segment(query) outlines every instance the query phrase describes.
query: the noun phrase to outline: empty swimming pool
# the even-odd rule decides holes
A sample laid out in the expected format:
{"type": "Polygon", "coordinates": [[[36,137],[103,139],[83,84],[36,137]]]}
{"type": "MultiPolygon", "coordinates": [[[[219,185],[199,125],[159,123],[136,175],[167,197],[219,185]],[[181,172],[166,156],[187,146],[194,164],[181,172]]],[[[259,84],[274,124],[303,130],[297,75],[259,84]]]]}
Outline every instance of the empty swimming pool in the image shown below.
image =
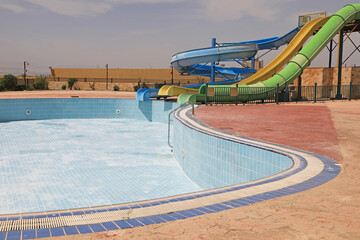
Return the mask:
{"type": "Polygon", "coordinates": [[[170,149],[167,145],[167,124],[129,119],[58,119],[56,120],[22,121],[0,123],[0,169],[1,173],[0,192],[0,214],[57,210],[96,206],[130,202],[176,195],[201,190],[198,186],[191,181],[183,172],[173,157],[170,149]]]}
{"type": "MultiPolygon", "coordinates": [[[[163,205],[159,206],[163,211],[172,212],[179,208],[172,208],[170,203],[208,196],[212,193],[196,193],[174,197],[175,195],[230,186],[260,179],[285,171],[295,165],[291,157],[286,154],[279,154],[271,148],[264,148],[252,143],[240,140],[227,139],[218,134],[212,135],[193,124],[184,116],[180,117],[177,111],[175,115],[171,142],[174,146],[173,155],[167,144],[167,126],[168,114],[179,105],[175,103],[156,101],[137,101],[129,99],[86,99],[14,99],[0,100],[0,186],[0,214],[39,212],[55,210],[67,210],[107,205],[115,206],[110,211],[137,207],[131,203],[127,206],[117,204],[133,202],[144,200],[156,201],[150,205],[169,204],[170,209],[165,210],[163,205]],[[150,200],[168,196],[174,199],[170,200],[150,200]]],[[[212,190],[215,194],[226,190],[212,190]]],[[[149,203],[144,203],[143,208],[149,203]]]]}

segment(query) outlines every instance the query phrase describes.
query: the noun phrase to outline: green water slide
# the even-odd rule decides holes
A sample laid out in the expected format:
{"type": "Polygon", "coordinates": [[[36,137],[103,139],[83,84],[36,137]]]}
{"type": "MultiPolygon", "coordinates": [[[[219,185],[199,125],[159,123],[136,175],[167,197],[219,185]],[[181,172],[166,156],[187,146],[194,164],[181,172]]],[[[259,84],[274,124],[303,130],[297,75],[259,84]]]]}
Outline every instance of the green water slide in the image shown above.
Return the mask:
{"type": "MultiPolygon", "coordinates": [[[[332,15],[326,23],[300,51],[287,63],[286,67],[279,72],[275,74],[270,78],[264,81],[249,85],[245,84],[238,87],[238,101],[248,101],[265,99],[266,97],[275,93],[277,86],[279,86],[279,90],[281,90],[291,83],[302,74],[303,70],[309,66],[313,60],[322,50],[346,24],[351,23],[352,21],[360,19],[360,4],[354,4],[350,5],[347,5],[336,13],[332,15]],[[259,89],[267,89],[260,92],[259,89]]],[[[181,94],[178,98],[178,103],[185,103],[186,101],[190,101],[194,103],[199,102],[205,102],[205,87],[201,87],[199,94],[181,94]]],[[[225,97],[229,96],[229,99],[232,99],[227,92],[222,91],[219,86],[218,90],[215,86],[215,96],[222,95],[225,97]]]]}

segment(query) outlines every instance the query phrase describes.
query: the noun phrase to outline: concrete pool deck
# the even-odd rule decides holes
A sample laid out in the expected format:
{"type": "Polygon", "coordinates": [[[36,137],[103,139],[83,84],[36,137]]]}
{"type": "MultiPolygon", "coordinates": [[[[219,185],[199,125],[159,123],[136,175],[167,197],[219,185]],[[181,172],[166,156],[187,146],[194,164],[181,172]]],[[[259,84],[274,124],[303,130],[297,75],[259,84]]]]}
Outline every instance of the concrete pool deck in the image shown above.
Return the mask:
{"type": "MultiPolygon", "coordinates": [[[[332,158],[342,164],[342,172],[333,180],[316,188],[307,191],[238,208],[177,221],[129,229],[118,230],[99,233],[59,237],[62,239],[210,239],[360,239],[360,205],[358,201],[360,194],[358,183],[360,179],[359,173],[360,145],[360,101],[340,101],[336,102],[295,104],[236,106],[215,106],[203,107],[196,110],[195,117],[214,127],[238,134],[319,153],[332,158]]],[[[106,98],[114,92],[97,92],[96,96],[106,98]]],[[[57,95],[55,91],[49,91],[53,97],[57,95]]],[[[26,97],[27,92],[16,94],[26,97]]],[[[32,91],[30,97],[38,97],[32,91]]],[[[0,92],[0,98],[4,98],[4,94],[0,92]]],[[[10,98],[20,98],[15,94],[10,98]]],[[[75,91],[67,92],[74,96],[75,91]]],[[[39,93],[44,96],[44,91],[39,93]]]]}
{"type": "Polygon", "coordinates": [[[55,90],[50,90],[48,91],[29,91],[17,92],[19,91],[11,92],[0,92],[0,99],[8,99],[31,98],[70,98],[74,97],[87,98],[123,98],[134,99],[136,95],[136,92],[114,91],[80,91],[76,90],[72,91],[68,90],[59,91],[55,90]]]}

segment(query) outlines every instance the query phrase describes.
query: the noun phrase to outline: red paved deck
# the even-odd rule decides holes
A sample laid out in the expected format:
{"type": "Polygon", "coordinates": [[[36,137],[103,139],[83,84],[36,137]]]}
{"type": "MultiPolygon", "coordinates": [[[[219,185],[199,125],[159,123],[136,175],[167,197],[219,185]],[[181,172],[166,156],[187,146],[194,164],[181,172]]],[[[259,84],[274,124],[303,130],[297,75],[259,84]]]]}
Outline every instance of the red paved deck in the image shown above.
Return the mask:
{"type": "Polygon", "coordinates": [[[268,105],[208,106],[203,106],[196,110],[195,114],[196,118],[213,127],[239,135],[262,140],[268,142],[277,143],[321,154],[332,158],[337,161],[341,161],[341,156],[338,144],[336,132],[333,122],[331,118],[331,113],[327,106],[323,105],[316,105],[310,104],[306,105],[292,104],[287,105],[268,105]]]}

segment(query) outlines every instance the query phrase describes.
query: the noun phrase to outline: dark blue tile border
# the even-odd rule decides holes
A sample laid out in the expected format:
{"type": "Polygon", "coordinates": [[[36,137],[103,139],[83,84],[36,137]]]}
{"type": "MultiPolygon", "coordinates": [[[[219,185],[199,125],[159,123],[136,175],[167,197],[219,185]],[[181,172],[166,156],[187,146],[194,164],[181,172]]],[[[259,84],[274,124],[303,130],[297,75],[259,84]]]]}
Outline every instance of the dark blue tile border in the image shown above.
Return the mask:
{"type": "Polygon", "coordinates": [[[10,240],[20,240],[21,238],[21,231],[11,231],[7,233],[7,238],[5,239],[10,240]]]}
{"type": "Polygon", "coordinates": [[[101,232],[107,230],[100,224],[91,224],[89,225],[90,227],[93,231],[94,232],[101,232]]]}
{"type": "Polygon", "coordinates": [[[111,211],[116,211],[120,210],[116,207],[111,207],[113,208],[109,208],[106,210],[111,211]]]}
{"type": "Polygon", "coordinates": [[[65,235],[64,230],[64,228],[60,227],[56,227],[58,228],[50,228],[51,235],[52,237],[57,236],[63,236],[65,235]]]}
{"type": "Polygon", "coordinates": [[[112,222],[106,222],[101,224],[106,228],[106,230],[110,231],[111,230],[115,230],[120,228],[114,223],[112,222]]]}
{"type": "Polygon", "coordinates": [[[68,235],[75,235],[79,234],[79,233],[76,227],[64,227],[65,234],[68,235]]]}
{"type": "Polygon", "coordinates": [[[154,224],[154,222],[148,218],[147,217],[143,217],[136,219],[144,225],[149,225],[154,224]]]}
{"type": "Polygon", "coordinates": [[[91,233],[93,232],[89,226],[87,225],[79,225],[81,226],[77,226],[77,228],[80,234],[84,234],[91,233]]]}
{"type": "Polygon", "coordinates": [[[118,220],[120,221],[114,221],[114,223],[122,229],[131,228],[133,227],[127,222],[123,220],[118,220]]]}
{"type": "Polygon", "coordinates": [[[35,229],[31,229],[33,230],[23,230],[22,233],[22,238],[23,240],[28,239],[35,239],[36,237],[36,233],[35,229]]]}
{"type": "Polygon", "coordinates": [[[60,216],[72,216],[71,212],[62,212],[64,213],[60,213],[60,216]]]}
{"type": "Polygon", "coordinates": [[[0,232],[0,240],[5,240],[7,232],[0,232]]]}
{"type": "Polygon", "coordinates": [[[165,220],[157,216],[148,216],[147,218],[151,220],[152,222],[156,223],[160,223],[167,222],[165,220]]]}
{"type": "Polygon", "coordinates": [[[143,224],[136,219],[126,219],[128,220],[124,220],[133,227],[145,226],[143,225],[145,224],[143,224]]]}
{"type": "Polygon", "coordinates": [[[47,229],[37,229],[37,238],[43,238],[52,236],[50,234],[50,230],[46,228],[47,229]]]}

